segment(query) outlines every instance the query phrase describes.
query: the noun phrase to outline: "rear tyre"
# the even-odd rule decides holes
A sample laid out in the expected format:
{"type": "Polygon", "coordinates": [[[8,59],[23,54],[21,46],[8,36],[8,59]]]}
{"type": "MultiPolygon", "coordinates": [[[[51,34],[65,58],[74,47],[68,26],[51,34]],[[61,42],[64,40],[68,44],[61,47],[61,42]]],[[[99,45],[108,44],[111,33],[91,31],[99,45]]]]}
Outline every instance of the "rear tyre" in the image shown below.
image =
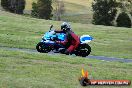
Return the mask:
{"type": "Polygon", "coordinates": [[[89,55],[91,51],[91,47],[87,44],[80,44],[77,50],[76,51],[75,55],[78,56],[80,56],[85,57],[89,55]]]}
{"type": "Polygon", "coordinates": [[[47,53],[51,51],[50,47],[45,44],[46,43],[40,42],[36,45],[36,47],[37,51],[41,53],[47,53]]]}

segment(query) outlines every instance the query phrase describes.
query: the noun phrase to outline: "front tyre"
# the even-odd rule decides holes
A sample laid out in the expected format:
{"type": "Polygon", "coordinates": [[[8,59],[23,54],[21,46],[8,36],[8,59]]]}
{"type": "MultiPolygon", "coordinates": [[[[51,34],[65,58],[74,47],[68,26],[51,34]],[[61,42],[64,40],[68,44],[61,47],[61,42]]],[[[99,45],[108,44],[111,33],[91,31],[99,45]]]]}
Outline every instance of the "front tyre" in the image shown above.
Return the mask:
{"type": "Polygon", "coordinates": [[[75,55],[78,56],[80,56],[85,57],[89,55],[91,51],[91,47],[87,44],[80,44],[77,50],[76,51],[75,55]]]}
{"type": "Polygon", "coordinates": [[[51,51],[50,47],[45,44],[46,43],[40,42],[36,45],[36,47],[37,51],[41,53],[47,53],[51,51]]]}

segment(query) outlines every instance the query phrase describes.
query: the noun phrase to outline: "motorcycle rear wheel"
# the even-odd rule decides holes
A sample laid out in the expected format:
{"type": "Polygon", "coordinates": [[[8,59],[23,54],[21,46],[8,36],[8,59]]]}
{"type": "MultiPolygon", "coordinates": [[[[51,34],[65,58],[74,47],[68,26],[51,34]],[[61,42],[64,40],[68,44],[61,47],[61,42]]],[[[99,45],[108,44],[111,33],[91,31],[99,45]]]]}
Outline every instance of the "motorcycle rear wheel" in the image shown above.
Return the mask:
{"type": "Polygon", "coordinates": [[[46,43],[40,42],[36,45],[36,47],[37,51],[41,53],[47,53],[51,51],[50,47],[45,44],[46,43]]]}
{"type": "Polygon", "coordinates": [[[78,49],[77,49],[75,54],[76,56],[80,56],[85,57],[89,55],[91,51],[91,47],[87,44],[83,44],[79,45],[78,49]]]}

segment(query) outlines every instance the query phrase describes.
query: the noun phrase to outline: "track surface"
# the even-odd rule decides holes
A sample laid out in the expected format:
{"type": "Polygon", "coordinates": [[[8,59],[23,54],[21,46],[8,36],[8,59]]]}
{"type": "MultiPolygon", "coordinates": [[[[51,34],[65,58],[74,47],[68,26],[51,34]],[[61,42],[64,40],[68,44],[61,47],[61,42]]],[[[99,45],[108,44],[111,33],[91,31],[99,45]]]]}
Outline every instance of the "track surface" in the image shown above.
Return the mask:
{"type": "MultiPolygon", "coordinates": [[[[110,57],[100,56],[96,56],[90,55],[84,58],[95,59],[96,59],[104,61],[113,61],[124,62],[129,63],[127,62],[132,62],[132,59],[126,59],[120,58],[110,57]]],[[[3,49],[15,51],[21,51],[29,53],[39,53],[35,50],[31,49],[24,49],[16,48],[2,47],[0,46],[1,49],[3,49]]],[[[57,53],[50,52],[49,54],[53,54],[52,55],[57,53]]]]}

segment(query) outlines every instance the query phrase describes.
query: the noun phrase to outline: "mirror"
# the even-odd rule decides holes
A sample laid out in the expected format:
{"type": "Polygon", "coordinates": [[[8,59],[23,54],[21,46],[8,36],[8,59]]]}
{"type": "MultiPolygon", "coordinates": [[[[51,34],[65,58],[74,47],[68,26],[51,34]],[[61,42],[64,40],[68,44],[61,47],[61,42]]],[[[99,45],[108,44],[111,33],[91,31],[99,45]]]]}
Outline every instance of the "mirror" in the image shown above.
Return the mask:
{"type": "Polygon", "coordinates": [[[50,31],[53,27],[53,26],[52,24],[50,27],[50,31]]]}

